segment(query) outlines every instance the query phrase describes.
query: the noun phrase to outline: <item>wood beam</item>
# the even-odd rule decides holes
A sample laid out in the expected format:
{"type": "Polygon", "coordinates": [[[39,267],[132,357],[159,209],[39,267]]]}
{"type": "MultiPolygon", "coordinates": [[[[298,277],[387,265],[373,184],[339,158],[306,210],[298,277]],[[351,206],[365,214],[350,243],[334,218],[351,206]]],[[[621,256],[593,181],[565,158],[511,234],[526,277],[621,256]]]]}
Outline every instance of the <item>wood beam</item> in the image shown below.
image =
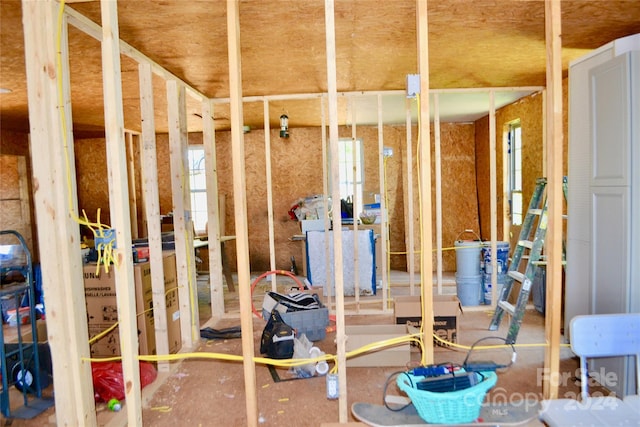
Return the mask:
{"type": "Polygon", "coordinates": [[[436,235],[436,267],[437,289],[438,296],[442,294],[442,274],[443,264],[442,255],[443,251],[442,244],[442,181],[441,166],[442,162],[441,155],[441,134],[440,121],[439,98],[439,94],[434,94],[434,136],[435,176],[435,194],[436,235]]]}
{"type": "MultiPolygon", "coordinates": [[[[124,41],[119,39],[119,48],[122,54],[134,60],[139,63],[147,63],[151,65],[153,72],[160,76],[166,80],[173,80],[181,82],[185,87],[190,95],[195,98],[201,100],[208,99],[205,95],[164,68],[147,56],[124,41]]],[[[69,23],[86,34],[94,38],[99,41],[102,41],[102,31],[100,26],[75,10],[73,8],[66,6],[64,11],[69,23]]]]}
{"type": "Polygon", "coordinates": [[[40,236],[39,249],[48,256],[41,257],[42,277],[45,304],[47,308],[47,332],[53,368],[57,374],[53,377],[56,406],[56,425],[80,425],[93,426],[97,425],[89,355],[88,330],[85,309],[69,310],[69,307],[85,307],[84,288],[80,250],[80,235],[77,220],[77,192],[73,143],[70,92],[67,23],[63,18],[56,26],[57,1],[39,1],[23,0],[22,5],[31,147],[33,172],[35,217],[40,236]],[[72,244],[59,245],[60,241],[72,244]]]}
{"type": "Polygon", "coordinates": [[[432,325],[433,321],[432,246],[431,165],[430,142],[429,82],[429,64],[428,23],[427,0],[417,0],[417,30],[418,62],[420,74],[420,97],[423,101],[419,103],[419,143],[420,149],[418,153],[420,168],[420,174],[418,178],[420,182],[420,213],[422,217],[420,231],[421,255],[421,290],[423,309],[423,316],[422,325],[426,325],[422,361],[424,365],[433,363],[433,343],[431,328],[427,325],[432,325]]]}
{"type": "MultiPolygon", "coordinates": [[[[151,277],[156,347],[157,355],[169,355],[168,331],[162,247],[161,226],[157,163],[157,151],[154,116],[153,77],[150,64],[140,63],[139,68],[141,123],[142,129],[140,151],[141,182],[145,207],[147,228],[146,236],[148,240],[151,277]]],[[[167,362],[158,362],[158,370],[162,372],[168,372],[170,367],[167,362]]]]}
{"type": "Polygon", "coordinates": [[[357,130],[356,115],[357,109],[354,97],[350,97],[349,100],[351,108],[351,120],[352,142],[352,190],[353,194],[352,203],[353,233],[354,231],[354,243],[352,255],[354,273],[353,277],[354,283],[354,298],[356,306],[356,311],[358,311],[360,307],[360,290],[359,267],[359,244],[358,233],[359,229],[358,220],[358,213],[355,208],[359,205],[360,199],[358,194],[356,182],[357,182],[357,152],[356,148],[357,140],[357,130]]]}
{"type": "MultiPolygon", "coordinates": [[[[272,181],[271,150],[270,125],[269,100],[263,100],[265,147],[265,165],[266,185],[267,199],[268,221],[269,243],[270,265],[270,270],[275,272],[276,268],[275,240],[274,227],[273,200],[272,181]]],[[[277,275],[275,274],[269,276],[271,279],[271,288],[273,292],[277,292],[277,275]]]]}
{"type": "MultiPolygon", "coordinates": [[[[497,222],[498,218],[497,203],[497,160],[496,127],[495,95],[493,91],[489,91],[489,145],[490,195],[490,248],[491,254],[497,254],[497,222]]],[[[492,288],[492,306],[495,307],[497,303],[497,274],[491,274],[492,288]]],[[[490,271],[497,272],[498,270],[497,261],[498,257],[494,255],[491,259],[492,266],[490,271]]]]}
{"type": "Polygon", "coordinates": [[[128,179],[129,201],[129,205],[131,229],[132,238],[138,238],[139,236],[137,216],[138,217],[137,207],[136,186],[136,178],[135,155],[136,152],[135,147],[137,138],[134,138],[134,134],[130,132],[125,132],[128,179]]]}
{"type": "Polygon", "coordinates": [[[194,344],[199,338],[199,322],[197,298],[197,287],[195,275],[195,254],[193,244],[193,228],[191,216],[190,189],[188,160],[188,138],[186,122],[185,86],[176,81],[170,80],[166,82],[168,110],[170,158],[173,216],[177,277],[179,289],[179,298],[182,344],[183,348],[192,348],[194,344]]]}
{"type": "Polygon", "coordinates": [[[117,13],[117,2],[101,0],[101,18],[103,26],[102,54],[105,130],[111,226],[115,231],[117,245],[114,249],[115,266],[114,271],[118,312],[120,347],[122,358],[123,382],[131,386],[125,388],[125,393],[128,425],[142,425],[142,411],[139,363],[137,358],[138,352],[138,335],[132,249],[131,242],[131,224],[130,220],[127,171],[124,132],[124,116],[123,112],[118,20],[117,13]]]}
{"type": "Polygon", "coordinates": [[[546,340],[544,369],[546,374],[543,383],[543,394],[546,399],[554,399],[558,397],[558,386],[560,353],[562,284],[562,244],[563,222],[562,218],[563,196],[562,184],[563,144],[562,62],[561,15],[561,0],[547,0],[545,4],[545,29],[547,52],[547,84],[548,96],[546,105],[547,143],[547,173],[548,227],[545,248],[547,256],[547,273],[545,331],[546,340]]]}
{"type": "Polygon", "coordinates": [[[379,179],[380,185],[379,189],[380,199],[380,208],[382,215],[380,227],[381,253],[381,264],[380,268],[382,285],[382,310],[385,310],[390,302],[388,299],[389,295],[388,261],[387,256],[389,249],[388,215],[387,212],[387,203],[385,195],[386,183],[386,160],[384,154],[384,129],[382,117],[383,116],[382,101],[382,95],[378,93],[377,98],[378,144],[379,179]]]}
{"type": "Polygon", "coordinates": [[[243,366],[244,372],[247,425],[253,427],[257,426],[258,418],[255,363],[253,359],[254,353],[253,326],[251,304],[250,273],[248,238],[245,162],[243,123],[242,86],[240,40],[239,2],[234,0],[227,0],[227,24],[229,67],[231,143],[232,157],[235,220],[238,280],[242,337],[243,366]]]}
{"type": "MultiPolygon", "coordinates": [[[[346,341],[344,311],[344,291],[342,237],[340,232],[333,232],[334,262],[334,276],[336,307],[336,337],[338,370],[339,410],[339,423],[346,423],[348,419],[346,361],[346,341]]],[[[339,142],[338,123],[336,51],[335,19],[334,0],[325,0],[325,23],[326,45],[327,75],[329,119],[329,135],[330,159],[339,159],[338,146],[339,142]]],[[[341,212],[339,184],[339,171],[337,161],[331,161],[331,180],[332,212],[341,212]]]]}
{"type": "Polygon", "coordinates": [[[407,224],[405,234],[407,257],[407,263],[409,275],[410,295],[415,295],[415,233],[414,226],[415,222],[414,209],[414,197],[413,158],[412,118],[411,107],[411,101],[407,98],[406,105],[406,155],[405,172],[406,178],[404,182],[406,205],[405,224],[407,224]]]}
{"type": "MultiPolygon", "coordinates": [[[[207,225],[208,231],[209,277],[212,317],[219,317],[223,315],[225,310],[224,303],[223,269],[222,260],[222,244],[221,239],[223,235],[221,225],[225,220],[223,216],[224,206],[221,210],[219,198],[215,133],[213,106],[211,100],[204,100],[202,104],[203,136],[203,142],[205,153],[205,162],[206,168],[205,173],[207,197],[207,210],[208,218],[207,225]]],[[[233,289],[233,284],[227,284],[229,290],[233,289]]]]}
{"type": "MultiPolygon", "coordinates": [[[[326,233],[331,227],[331,221],[328,214],[329,210],[328,200],[330,195],[329,182],[329,173],[328,169],[329,149],[327,131],[327,97],[321,97],[321,110],[322,114],[321,119],[322,125],[321,129],[322,143],[323,173],[323,196],[324,228],[326,233]]],[[[325,305],[331,310],[333,309],[332,294],[329,290],[333,289],[333,279],[330,274],[327,274],[325,287],[328,291],[326,296],[325,305]]],[[[325,267],[326,271],[330,271],[330,239],[324,239],[325,247],[325,267]]]]}

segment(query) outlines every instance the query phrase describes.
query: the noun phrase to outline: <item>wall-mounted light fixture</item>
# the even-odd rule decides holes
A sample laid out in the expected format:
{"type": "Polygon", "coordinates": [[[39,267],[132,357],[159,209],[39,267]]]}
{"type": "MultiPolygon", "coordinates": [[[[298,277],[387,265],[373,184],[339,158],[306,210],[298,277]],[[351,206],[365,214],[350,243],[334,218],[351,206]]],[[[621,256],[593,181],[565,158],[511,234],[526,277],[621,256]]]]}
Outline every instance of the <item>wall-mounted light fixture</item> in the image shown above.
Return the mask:
{"type": "Polygon", "coordinates": [[[280,117],[280,137],[283,138],[288,138],[289,136],[288,116],[286,114],[282,114],[280,117]]]}

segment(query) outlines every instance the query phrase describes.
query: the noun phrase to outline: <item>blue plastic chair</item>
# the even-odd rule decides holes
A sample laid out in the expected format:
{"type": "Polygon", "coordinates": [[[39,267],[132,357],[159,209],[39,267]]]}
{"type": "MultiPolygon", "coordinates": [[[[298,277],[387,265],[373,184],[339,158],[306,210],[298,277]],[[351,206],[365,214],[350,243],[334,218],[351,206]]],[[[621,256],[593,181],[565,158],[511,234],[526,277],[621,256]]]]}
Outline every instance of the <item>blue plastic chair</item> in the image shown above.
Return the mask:
{"type": "Polygon", "coordinates": [[[572,351],[580,357],[581,401],[570,399],[543,401],[540,419],[552,427],[587,426],[640,426],[640,313],[629,313],[627,314],[610,314],[577,316],[572,319],[570,326],[572,351]],[[589,397],[588,385],[587,359],[616,356],[635,356],[636,395],[625,396],[624,401],[613,396],[597,397],[589,397]]]}

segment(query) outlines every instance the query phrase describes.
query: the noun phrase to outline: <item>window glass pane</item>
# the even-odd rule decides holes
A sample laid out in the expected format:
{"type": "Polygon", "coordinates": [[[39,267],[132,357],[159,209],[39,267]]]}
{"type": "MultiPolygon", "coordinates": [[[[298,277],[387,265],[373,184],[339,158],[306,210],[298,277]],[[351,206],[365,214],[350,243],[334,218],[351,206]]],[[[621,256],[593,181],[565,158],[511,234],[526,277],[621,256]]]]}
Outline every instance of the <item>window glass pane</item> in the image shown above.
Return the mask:
{"type": "Polygon", "coordinates": [[[204,148],[200,147],[190,147],[188,151],[188,157],[191,199],[191,212],[195,230],[201,232],[205,230],[207,221],[207,203],[206,186],[205,165],[204,148]]]}
{"type": "Polygon", "coordinates": [[[514,225],[521,225],[523,220],[522,215],[522,192],[512,192],[512,211],[513,217],[512,221],[514,225]]]}
{"type": "Polygon", "coordinates": [[[509,184],[511,211],[511,220],[513,225],[521,225],[522,223],[522,160],[522,148],[521,129],[520,122],[518,121],[509,125],[508,131],[509,151],[509,184]]]}
{"type": "Polygon", "coordinates": [[[349,197],[353,200],[354,192],[358,195],[357,200],[357,206],[354,206],[354,213],[357,215],[362,209],[362,192],[364,177],[362,139],[356,139],[355,144],[351,138],[341,138],[339,141],[339,177],[340,181],[339,185],[341,198],[345,199],[349,197]],[[355,178],[356,182],[354,184],[354,166],[355,168],[355,178]],[[355,159],[354,156],[354,149],[355,151],[355,159]]]}

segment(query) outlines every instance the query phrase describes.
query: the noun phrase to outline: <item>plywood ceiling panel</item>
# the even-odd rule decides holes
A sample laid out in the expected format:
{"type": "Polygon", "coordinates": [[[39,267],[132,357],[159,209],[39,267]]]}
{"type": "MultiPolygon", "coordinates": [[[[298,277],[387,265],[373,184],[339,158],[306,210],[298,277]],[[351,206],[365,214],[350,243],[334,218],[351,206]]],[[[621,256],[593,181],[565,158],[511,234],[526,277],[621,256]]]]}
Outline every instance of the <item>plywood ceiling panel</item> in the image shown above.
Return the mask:
{"type": "MultiPolygon", "coordinates": [[[[544,2],[540,0],[440,0],[428,2],[430,79],[432,88],[463,88],[545,86],[544,2]]],[[[324,2],[317,0],[240,0],[240,13],[243,89],[244,96],[267,96],[285,94],[322,93],[326,91],[326,72],[324,2]]],[[[226,21],[226,2],[219,0],[119,0],[120,38],[208,97],[225,98],[229,96],[226,21]]],[[[338,91],[404,90],[406,74],[417,73],[415,2],[407,0],[337,0],[335,6],[338,91]]],[[[640,6],[636,0],[562,0],[563,66],[565,72],[570,61],[616,38],[640,32],[640,6]]],[[[21,13],[21,1],[3,0],[0,4],[0,87],[10,89],[10,93],[0,94],[0,118],[3,128],[27,131],[28,119],[21,13]]],[[[100,133],[103,124],[100,49],[97,41],[75,29],[69,28],[74,131],[100,133]]],[[[290,126],[318,126],[321,120],[319,100],[274,102],[270,110],[272,127],[277,127],[280,111],[289,111],[290,126]]],[[[136,62],[122,57],[126,127],[139,131],[137,67],[136,62]]],[[[73,1],[67,5],[95,22],[100,24],[100,5],[98,1],[73,1]]],[[[158,131],[166,131],[165,85],[160,81],[155,87],[158,131]]],[[[245,122],[253,127],[262,127],[262,104],[245,106],[245,122]]],[[[189,130],[200,130],[199,102],[189,101],[189,130]]],[[[229,125],[227,108],[216,105],[216,128],[225,130],[229,125]]],[[[346,123],[349,116],[344,105],[341,122],[346,123]]],[[[392,102],[403,104],[401,98],[392,102]]]]}

